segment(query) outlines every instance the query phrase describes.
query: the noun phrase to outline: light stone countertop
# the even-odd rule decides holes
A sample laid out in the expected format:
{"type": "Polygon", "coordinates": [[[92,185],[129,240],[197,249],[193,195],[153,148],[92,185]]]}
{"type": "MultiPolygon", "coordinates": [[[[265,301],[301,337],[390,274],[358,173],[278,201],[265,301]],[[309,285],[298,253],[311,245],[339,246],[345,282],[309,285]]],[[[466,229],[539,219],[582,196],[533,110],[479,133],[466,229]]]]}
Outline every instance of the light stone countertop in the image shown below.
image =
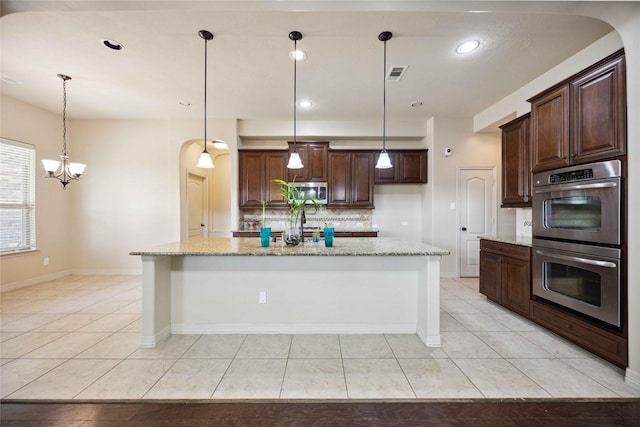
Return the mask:
{"type": "Polygon", "coordinates": [[[482,236],[478,239],[482,239],[511,244],[530,247],[532,246],[532,236],[520,236],[502,237],[486,236],[482,236]]]}
{"type": "Polygon", "coordinates": [[[165,244],[144,250],[132,251],[129,255],[168,256],[418,256],[449,255],[450,251],[417,241],[404,240],[392,238],[335,238],[333,247],[325,248],[323,239],[317,243],[306,241],[302,244],[294,247],[287,247],[280,238],[276,243],[270,241],[270,247],[266,248],[261,247],[259,238],[232,238],[221,237],[217,238],[199,238],[165,244]]]}

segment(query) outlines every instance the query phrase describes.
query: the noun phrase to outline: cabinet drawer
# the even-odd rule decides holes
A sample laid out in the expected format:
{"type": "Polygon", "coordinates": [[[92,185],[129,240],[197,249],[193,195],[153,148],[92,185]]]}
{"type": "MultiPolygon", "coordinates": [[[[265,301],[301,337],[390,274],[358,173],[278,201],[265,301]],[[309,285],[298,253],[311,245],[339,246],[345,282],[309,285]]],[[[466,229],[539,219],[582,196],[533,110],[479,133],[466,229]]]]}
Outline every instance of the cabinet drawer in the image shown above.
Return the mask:
{"type": "Polygon", "coordinates": [[[532,320],[563,337],[575,343],[597,355],[623,368],[627,368],[627,340],[620,336],[600,328],[581,319],[560,311],[556,308],[532,300],[530,313],[532,320]]]}
{"type": "Polygon", "coordinates": [[[495,254],[523,260],[529,261],[530,257],[530,247],[502,242],[493,241],[484,239],[480,239],[480,250],[483,251],[495,253],[495,254]]]}

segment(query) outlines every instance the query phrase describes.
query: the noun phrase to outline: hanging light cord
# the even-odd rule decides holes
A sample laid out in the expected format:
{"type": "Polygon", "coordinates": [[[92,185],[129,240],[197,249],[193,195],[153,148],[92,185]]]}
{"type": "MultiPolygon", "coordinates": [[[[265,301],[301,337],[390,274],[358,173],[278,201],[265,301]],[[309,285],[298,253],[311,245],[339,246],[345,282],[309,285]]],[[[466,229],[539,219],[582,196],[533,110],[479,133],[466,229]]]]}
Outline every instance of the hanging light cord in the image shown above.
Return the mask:
{"type": "Polygon", "coordinates": [[[296,138],[297,130],[296,126],[297,120],[296,122],[297,114],[297,60],[296,56],[297,52],[297,40],[294,40],[294,103],[294,107],[293,111],[294,115],[294,128],[293,137],[294,141],[293,152],[296,153],[296,138]]]}
{"type": "Polygon", "coordinates": [[[387,40],[384,40],[384,49],[383,72],[383,152],[387,151],[386,150],[386,69],[386,65],[387,53],[386,55],[387,40]]]}
{"type": "Polygon", "coordinates": [[[205,45],[204,60],[205,61],[204,68],[204,149],[203,153],[208,153],[207,148],[207,141],[206,137],[207,133],[207,62],[208,64],[207,57],[207,50],[208,38],[204,37],[205,41],[205,45]]]}
{"type": "Polygon", "coordinates": [[[63,146],[62,155],[66,157],[68,155],[67,151],[66,136],[66,110],[67,102],[66,85],[66,81],[67,79],[63,77],[63,146]]]}

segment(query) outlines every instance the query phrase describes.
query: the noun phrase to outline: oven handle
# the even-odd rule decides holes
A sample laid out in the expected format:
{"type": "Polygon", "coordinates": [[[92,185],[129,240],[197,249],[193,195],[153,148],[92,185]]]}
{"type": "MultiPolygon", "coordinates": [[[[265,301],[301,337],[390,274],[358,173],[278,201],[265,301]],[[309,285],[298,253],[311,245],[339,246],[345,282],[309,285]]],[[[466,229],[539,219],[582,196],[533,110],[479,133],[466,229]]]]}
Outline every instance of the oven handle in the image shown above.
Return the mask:
{"type": "Polygon", "coordinates": [[[578,257],[569,256],[565,255],[559,255],[545,251],[535,250],[538,255],[546,256],[552,258],[560,259],[570,261],[574,261],[586,264],[602,267],[615,268],[616,264],[611,262],[594,260],[578,257]]]}
{"type": "Polygon", "coordinates": [[[535,190],[535,194],[547,193],[553,191],[576,190],[605,188],[616,187],[618,184],[615,182],[606,182],[602,183],[580,184],[559,184],[551,186],[547,186],[543,189],[539,189],[535,190]]]}

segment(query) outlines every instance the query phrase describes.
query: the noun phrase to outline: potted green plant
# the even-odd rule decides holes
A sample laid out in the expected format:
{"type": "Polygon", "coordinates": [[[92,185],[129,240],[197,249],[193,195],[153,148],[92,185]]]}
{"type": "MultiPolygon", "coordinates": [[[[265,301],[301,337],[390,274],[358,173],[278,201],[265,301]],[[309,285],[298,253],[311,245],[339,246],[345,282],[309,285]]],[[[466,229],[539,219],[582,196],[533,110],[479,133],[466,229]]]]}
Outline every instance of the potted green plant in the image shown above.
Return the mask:
{"type": "Polygon", "coordinates": [[[260,230],[261,247],[269,247],[271,236],[271,227],[266,227],[266,206],[269,202],[266,200],[260,200],[262,208],[262,222],[260,230]]]}
{"type": "Polygon", "coordinates": [[[274,179],[273,182],[281,185],[279,192],[289,205],[289,214],[285,230],[283,230],[283,239],[287,245],[292,246],[298,245],[300,241],[300,217],[307,205],[307,196],[295,186],[294,183],[289,183],[281,179],[274,179]]]}

